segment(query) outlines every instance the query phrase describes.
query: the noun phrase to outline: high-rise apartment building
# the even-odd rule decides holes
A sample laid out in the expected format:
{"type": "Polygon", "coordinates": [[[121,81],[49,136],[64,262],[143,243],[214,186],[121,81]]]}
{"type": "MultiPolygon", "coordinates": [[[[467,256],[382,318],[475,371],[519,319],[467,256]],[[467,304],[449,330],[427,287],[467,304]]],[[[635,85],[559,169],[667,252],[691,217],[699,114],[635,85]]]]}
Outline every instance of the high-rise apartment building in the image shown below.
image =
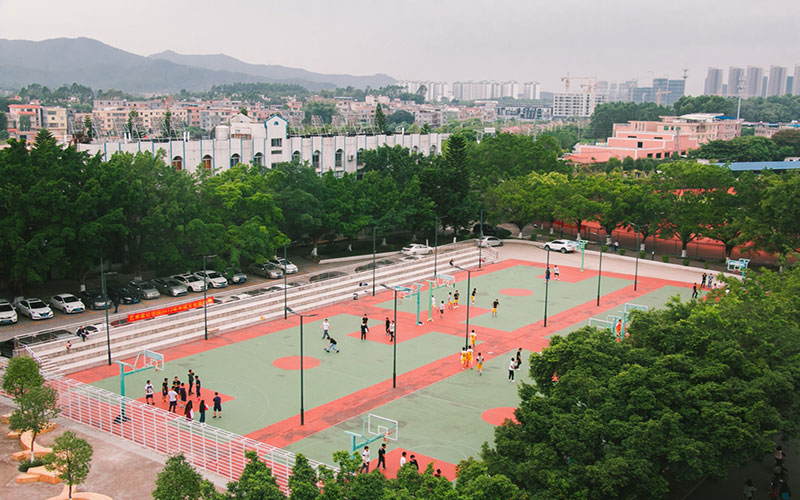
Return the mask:
{"type": "Polygon", "coordinates": [[[745,69],[738,67],[730,67],[729,69],[727,85],[727,96],[738,96],[740,91],[739,89],[741,81],[745,78],[745,69]]]}
{"type": "Polygon", "coordinates": [[[787,68],[779,66],[771,66],[769,72],[766,96],[783,96],[786,92],[786,84],[787,68]]]}
{"type": "Polygon", "coordinates": [[[554,117],[588,117],[592,115],[597,105],[607,102],[609,96],[592,92],[564,92],[564,93],[554,93],[553,114],[554,117]]]}
{"type": "MultiPolygon", "coordinates": [[[[763,68],[750,66],[747,69],[745,77],[745,87],[743,95],[744,98],[757,97],[762,96],[763,90],[763,68]]],[[[729,86],[729,95],[731,95],[731,90],[729,86]]],[[[738,95],[734,93],[733,95],[738,95]]]]}
{"type": "Polygon", "coordinates": [[[793,78],[792,95],[800,95],[800,65],[795,65],[793,78]]]}
{"type": "Polygon", "coordinates": [[[522,91],[520,95],[520,99],[537,100],[541,98],[541,90],[539,82],[525,82],[522,87],[522,91]]]}
{"type": "Polygon", "coordinates": [[[704,95],[722,95],[723,77],[723,70],[719,68],[715,68],[709,67],[704,87],[704,95]]]}

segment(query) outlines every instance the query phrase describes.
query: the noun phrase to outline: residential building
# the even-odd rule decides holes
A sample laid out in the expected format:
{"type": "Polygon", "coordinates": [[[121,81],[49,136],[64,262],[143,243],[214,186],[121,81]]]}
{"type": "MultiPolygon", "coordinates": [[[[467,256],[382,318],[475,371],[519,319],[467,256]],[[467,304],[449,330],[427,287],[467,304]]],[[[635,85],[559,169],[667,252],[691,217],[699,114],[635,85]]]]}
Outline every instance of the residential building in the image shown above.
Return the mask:
{"type": "Polygon", "coordinates": [[[795,65],[793,79],[792,94],[798,96],[796,95],[800,95],[800,65],[795,65]]]}
{"type": "Polygon", "coordinates": [[[715,68],[709,67],[704,87],[704,95],[722,95],[723,77],[723,70],[719,68],[715,68]]]}
{"type": "Polygon", "coordinates": [[[202,169],[218,172],[229,168],[239,163],[249,163],[271,168],[277,163],[293,161],[307,162],[321,174],[331,170],[337,175],[356,172],[361,164],[359,156],[364,150],[374,150],[383,145],[392,146],[398,145],[426,155],[440,154],[448,134],[420,134],[312,136],[288,136],[288,122],[276,114],[262,123],[240,114],[233,117],[227,125],[218,126],[215,131],[215,139],[202,140],[144,141],[131,142],[117,141],[77,145],[78,149],[93,154],[102,153],[103,159],[107,160],[116,152],[149,152],[153,154],[163,151],[167,160],[177,169],[192,172],[202,169]]]}
{"type": "Polygon", "coordinates": [[[525,82],[522,86],[522,90],[520,94],[520,99],[533,100],[539,100],[541,97],[541,87],[539,82],[525,82]]]}
{"type": "MultiPolygon", "coordinates": [[[[742,97],[746,98],[757,97],[761,97],[763,92],[763,68],[750,66],[747,69],[745,79],[744,93],[742,97]]],[[[738,95],[735,84],[733,88],[730,87],[730,79],[729,84],[728,94],[738,95]]]]}
{"type": "Polygon", "coordinates": [[[739,90],[741,81],[745,78],[745,70],[740,67],[735,67],[731,66],[728,73],[727,90],[728,94],[726,95],[735,97],[739,95],[739,90]]]}
{"type": "Polygon", "coordinates": [[[771,66],[770,68],[768,80],[766,96],[781,96],[786,94],[786,84],[787,68],[779,66],[771,66]]]}
{"type": "Polygon", "coordinates": [[[696,113],[679,116],[662,116],[660,121],[631,121],[627,123],[614,124],[612,137],[608,138],[606,142],[590,145],[578,144],[572,153],[565,158],[577,163],[589,163],[604,162],[612,158],[624,159],[628,157],[635,159],[645,158],[662,159],[678,156],[685,156],[687,152],[713,140],[728,140],[741,135],[741,120],[722,119],[722,115],[703,113],[696,113]]]}
{"type": "Polygon", "coordinates": [[[597,105],[607,102],[609,96],[592,92],[564,92],[554,94],[553,111],[553,117],[588,117],[592,115],[597,105]]]}
{"type": "Polygon", "coordinates": [[[7,116],[7,130],[11,138],[32,142],[41,129],[47,129],[59,143],[69,143],[68,132],[68,112],[67,108],[42,106],[37,102],[27,104],[10,104],[7,116]]]}

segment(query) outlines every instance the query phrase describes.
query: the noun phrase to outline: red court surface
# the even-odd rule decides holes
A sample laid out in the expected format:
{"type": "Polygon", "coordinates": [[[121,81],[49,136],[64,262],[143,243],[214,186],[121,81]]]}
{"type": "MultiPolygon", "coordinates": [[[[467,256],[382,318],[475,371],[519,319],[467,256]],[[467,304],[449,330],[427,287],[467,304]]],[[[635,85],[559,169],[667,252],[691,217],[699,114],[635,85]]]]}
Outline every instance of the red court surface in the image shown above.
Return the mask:
{"type": "MultiPolygon", "coordinates": [[[[456,467],[454,464],[432,458],[404,448],[395,448],[387,452],[386,457],[386,469],[378,469],[387,477],[395,478],[400,466],[400,462],[403,450],[405,451],[407,460],[410,460],[411,455],[414,455],[419,465],[419,469],[420,473],[424,472],[428,464],[432,462],[434,474],[438,468],[441,470],[441,475],[452,481],[456,479],[456,467]]],[[[377,451],[380,446],[376,442],[375,446],[370,446],[370,457],[377,456],[377,451]]],[[[370,460],[370,471],[374,470],[377,466],[378,462],[377,458],[370,460]]]]}
{"type": "MultiPolygon", "coordinates": [[[[195,418],[199,418],[198,412],[199,402],[204,399],[209,409],[207,413],[207,418],[210,418],[211,413],[211,409],[213,406],[213,399],[215,395],[213,390],[202,388],[201,391],[201,397],[197,399],[197,395],[187,396],[187,401],[192,399],[195,413],[195,418]]],[[[162,403],[162,396],[160,390],[154,395],[155,406],[161,409],[168,410],[169,405],[168,400],[162,403]]],[[[221,398],[223,410],[224,410],[226,402],[234,399],[234,397],[220,393],[219,395],[221,398]]],[[[146,398],[144,396],[135,399],[146,404],[146,398]]],[[[182,411],[179,398],[178,412],[182,411]]]]}
{"type": "MultiPolygon", "coordinates": [[[[317,407],[305,409],[305,426],[300,426],[298,416],[293,416],[248,433],[245,437],[277,447],[284,447],[370,412],[377,408],[433,385],[461,372],[462,368],[457,361],[457,349],[451,357],[426,364],[397,375],[397,388],[392,389],[392,379],[376,380],[373,385],[317,407]]],[[[595,298],[548,317],[546,329],[541,319],[510,332],[483,326],[478,329],[478,340],[487,362],[518,348],[538,352],[549,344],[548,336],[582,321],[666,286],[691,287],[688,283],[640,276],[637,291],[631,285],[602,295],[601,305],[597,307],[595,298]]],[[[443,319],[435,310],[432,323],[427,321],[427,309],[421,312],[422,325],[416,325],[416,314],[397,311],[398,344],[432,332],[454,336],[463,341],[467,308],[464,299],[460,308],[445,310],[443,319]]],[[[393,311],[380,305],[391,298],[391,291],[385,291],[374,297],[368,295],[356,301],[345,301],[313,311],[320,317],[334,317],[338,315],[349,315],[359,318],[366,312],[372,324],[367,338],[368,342],[390,343],[383,324],[385,316],[393,317],[393,311]]],[[[171,361],[296,326],[296,318],[259,323],[244,329],[174,347],[164,351],[165,359],[171,361]]],[[[116,366],[101,366],[70,375],[74,379],[86,384],[119,374],[116,366]]],[[[513,407],[487,408],[480,417],[491,425],[501,425],[506,418],[513,419],[513,407]]],[[[510,259],[496,264],[484,265],[484,276],[516,266],[527,266],[540,269],[545,267],[540,263],[510,259]]],[[[560,266],[562,281],[574,283],[597,277],[596,271],[580,272],[579,268],[560,266]]],[[[290,356],[273,361],[277,367],[288,370],[299,370],[299,356],[290,356]]],[[[388,474],[393,474],[399,466],[401,448],[395,448],[387,454],[388,474]]],[[[437,460],[434,468],[441,468],[445,477],[455,478],[455,465],[437,460]]],[[[532,291],[520,288],[500,289],[500,293],[511,296],[531,295],[532,291]]],[[[469,305],[470,319],[487,314],[489,309],[469,305]]],[[[318,358],[304,357],[304,368],[311,369],[320,363],[318,358]]],[[[421,472],[432,458],[416,453],[421,472]]],[[[602,276],[630,280],[633,276],[604,272],[602,276]]],[[[459,272],[454,275],[460,286],[467,278],[467,272],[459,272]]],[[[354,322],[349,337],[359,338],[358,323],[354,322]]],[[[159,407],[167,408],[161,403],[160,385],[157,385],[155,399],[159,407]]],[[[208,405],[214,392],[204,388],[204,396],[208,405]]],[[[376,465],[378,445],[376,441],[371,469],[376,465]]],[[[223,402],[230,400],[231,396],[224,395],[223,402]]],[[[489,305],[484,297],[483,306],[489,305]]],[[[313,457],[322,460],[326,457],[313,457]]]]}

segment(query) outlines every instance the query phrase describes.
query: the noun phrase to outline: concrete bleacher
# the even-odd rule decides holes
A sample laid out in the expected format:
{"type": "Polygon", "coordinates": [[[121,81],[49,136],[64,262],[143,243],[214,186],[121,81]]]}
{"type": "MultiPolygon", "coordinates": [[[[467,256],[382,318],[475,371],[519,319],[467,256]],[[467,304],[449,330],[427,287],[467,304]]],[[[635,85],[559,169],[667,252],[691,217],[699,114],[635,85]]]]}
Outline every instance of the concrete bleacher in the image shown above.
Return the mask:
{"type": "MultiPolygon", "coordinates": [[[[110,332],[112,357],[117,360],[132,357],[144,349],[159,351],[172,346],[200,339],[204,336],[202,308],[171,315],[154,318],[112,328],[110,332]]],[[[257,295],[239,294],[222,303],[211,304],[206,311],[209,334],[220,334],[261,322],[283,317],[284,290],[277,290],[257,295]]],[[[67,351],[63,340],[44,343],[29,348],[41,364],[43,372],[56,374],[72,372],[107,363],[108,358],[106,336],[104,332],[90,336],[85,342],[73,340],[71,349],[67,351]]],[[[287,289],[287,304],[297,312],[326,306],[355,298],[367,288],[371,291],[373,271],[369,270],[287,289]],[[368,288],[362,285],[369,282],[368,288]]],[[[433,276],[434,256],[428,255],[409,260],[401,260],[393,265],[375,268],[375,283],[390,286],[412,283],[433,276]]],[[[479,251],[473,240],[439,247],[438,264],[440,271],[445,271],[451,258],[455,264],[465,267],[477,265],[479,251]]],[[[484,260],[496,260],[497,253],[485,248],[481,250],[484,260]]]]}

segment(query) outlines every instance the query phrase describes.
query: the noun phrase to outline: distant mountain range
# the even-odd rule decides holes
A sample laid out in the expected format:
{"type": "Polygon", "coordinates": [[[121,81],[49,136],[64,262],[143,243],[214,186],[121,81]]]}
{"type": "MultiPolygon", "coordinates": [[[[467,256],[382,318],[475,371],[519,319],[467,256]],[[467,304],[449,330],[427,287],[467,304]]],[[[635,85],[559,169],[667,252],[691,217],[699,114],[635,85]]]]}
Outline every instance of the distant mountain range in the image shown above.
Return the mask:
{"type": "Polygon", "coordinates": [[[169,50],[146,57],[130,53],[89,38],[59,38],[41,41],[33,41],[0,39],[0,88],[16,89],[35,82],[54,89],[63,84],[80,83],[95,90],[112,88],[134,93],[176,92],[183,88],[192,91],[208,90],[213,85],[241,82],[261,82],[298,84],[310,90],[352,86],[357,88],[380,87],[395,83],[396,79],[384,74],[357,76],[343,74],[331,75],[277,65],[263,65],[249,64],[226,55],[182,55],[169,50]]]}

